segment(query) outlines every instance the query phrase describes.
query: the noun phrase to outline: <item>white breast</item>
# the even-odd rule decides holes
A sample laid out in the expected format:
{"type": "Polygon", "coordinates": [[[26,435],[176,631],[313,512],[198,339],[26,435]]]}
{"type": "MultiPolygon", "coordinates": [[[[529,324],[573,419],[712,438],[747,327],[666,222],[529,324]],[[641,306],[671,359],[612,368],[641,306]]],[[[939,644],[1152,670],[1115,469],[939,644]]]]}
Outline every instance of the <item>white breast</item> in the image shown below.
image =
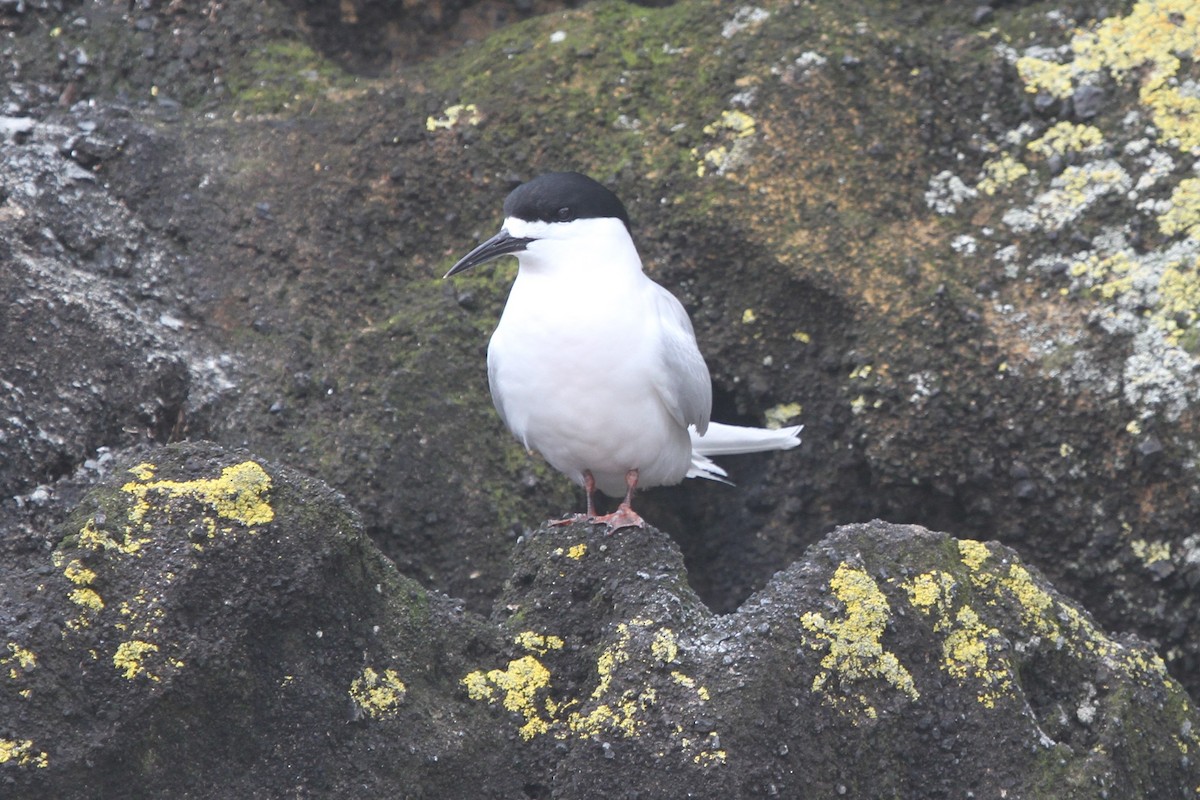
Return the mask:
{"type": "Polygon", "coordinates": [[[600,490],[612,496],[624,495],[626,471],[638,468],[640,487],[677,483],[686,476],[691,460],[691,441],[686,428],[664,402],[661,390],[662,355],[661,326],[658,319],[661,289],[643,274],[631,243],[619,253],[603,252],[603,248],[586,248],[570,259],[539,241],[520,257],[522,266],[488,350],[489,378],[496,407],[509,428],[525,446],[541,453],[551,465],[582,485],[584,470],[590,470],[600,490]],[[618,263],[594,263],[606,257],[618,263]]]}

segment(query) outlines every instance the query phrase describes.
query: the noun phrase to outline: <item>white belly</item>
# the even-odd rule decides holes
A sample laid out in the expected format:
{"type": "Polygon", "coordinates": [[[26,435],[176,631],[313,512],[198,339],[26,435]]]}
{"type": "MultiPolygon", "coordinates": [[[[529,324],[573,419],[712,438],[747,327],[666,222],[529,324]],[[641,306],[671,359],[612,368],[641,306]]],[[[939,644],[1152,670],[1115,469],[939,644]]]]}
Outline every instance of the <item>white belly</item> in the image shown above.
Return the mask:
{"type": "Polygon", "coordinates": [[[513,435],[578,484],[583,484],[583,471],[590,470],[600,491],[613,496],[624,495],[626,471],[639,469],[639,487],[673,484],[683,480],[692,456],[688,431],[669,414],[652,382],[653,370],[660,368],[653,305],[647,303],[645,293],[604,298],[602,287],[592,287],[572,298],[557,288],[518,278],[489,347],[489,379],[497,407],[513,435]],[[544,297],[551,288],[554,300],[544,297]]]}

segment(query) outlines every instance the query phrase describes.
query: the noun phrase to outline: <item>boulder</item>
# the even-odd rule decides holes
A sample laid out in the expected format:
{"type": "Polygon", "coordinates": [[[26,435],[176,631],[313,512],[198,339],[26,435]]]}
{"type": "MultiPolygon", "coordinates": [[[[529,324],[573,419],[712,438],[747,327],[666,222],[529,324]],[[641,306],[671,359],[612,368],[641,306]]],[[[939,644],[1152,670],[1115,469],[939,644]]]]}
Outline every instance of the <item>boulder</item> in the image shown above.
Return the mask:
{"type": "Polygon", "coordinates": [[[187,796],[484,797],[1005,796],[1035,798],[1184,796],[1196,787],[1197,712],[1158,656],[1133,636],[1112,636],[1005,546],[879,522],[840,527],[729,615],[712,614],[689,586],[679,547],[658,529],[608,531],[585,523],[542,527],[518,541],[504,589],[487,619],[399,574],[367,537],[358,514],[327,485],[246,453],[195,443],[133,453],[68,516],[52,549],[9,540],[3,566],[0,615],[6,635],[0,713],[6,721],[0,759],[7,797],[187,796]]]}

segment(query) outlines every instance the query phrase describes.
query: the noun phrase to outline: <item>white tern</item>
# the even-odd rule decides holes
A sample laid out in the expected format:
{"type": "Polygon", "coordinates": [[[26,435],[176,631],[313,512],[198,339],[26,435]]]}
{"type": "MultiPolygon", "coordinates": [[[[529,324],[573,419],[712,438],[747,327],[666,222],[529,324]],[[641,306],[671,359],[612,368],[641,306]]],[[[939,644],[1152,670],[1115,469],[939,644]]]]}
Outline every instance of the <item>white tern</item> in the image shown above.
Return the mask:
{"type": "Polygon", "coordinates": [[[492,400],[502,420],[518,440],[587,491],[587,520],[608,525],[609,530],[645,524],[631,507],[634,488],[678,484],[685,476],[721,480],[728,474],[708,456],[789,449],[800,444],[800,426],[775,430],[710,423],[712,392],[709,371],[697,345],[691,321],[679,300],[647,276],[630,234],[628,212],[615,194],[599,183],[577,172],[546,173],[514,189],[504,201],[502,230],[455,263],[445,278],[506,255],[516,255],[520,268],[486,354],[492,400]],[[595,516],[594,490],[624,499],[613,514],[595,516]]]}

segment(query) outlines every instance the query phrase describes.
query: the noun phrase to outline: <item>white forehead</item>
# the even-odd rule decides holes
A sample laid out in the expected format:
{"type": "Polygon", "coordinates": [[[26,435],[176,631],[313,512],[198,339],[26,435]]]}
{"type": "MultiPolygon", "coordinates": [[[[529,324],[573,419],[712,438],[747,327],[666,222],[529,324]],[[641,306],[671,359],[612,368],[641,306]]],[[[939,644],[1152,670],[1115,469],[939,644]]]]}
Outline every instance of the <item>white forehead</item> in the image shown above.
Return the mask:
{"type": "Polygon", "coordinates": [[[568,239],[582,237],[604,236],[609,237],[628,237],[628,232],[623,221],[615,217],[586,218],[565,222],[530,221],[508,216],[503,223],[503,229],[515,238],[542,239],[568,239]]]}

